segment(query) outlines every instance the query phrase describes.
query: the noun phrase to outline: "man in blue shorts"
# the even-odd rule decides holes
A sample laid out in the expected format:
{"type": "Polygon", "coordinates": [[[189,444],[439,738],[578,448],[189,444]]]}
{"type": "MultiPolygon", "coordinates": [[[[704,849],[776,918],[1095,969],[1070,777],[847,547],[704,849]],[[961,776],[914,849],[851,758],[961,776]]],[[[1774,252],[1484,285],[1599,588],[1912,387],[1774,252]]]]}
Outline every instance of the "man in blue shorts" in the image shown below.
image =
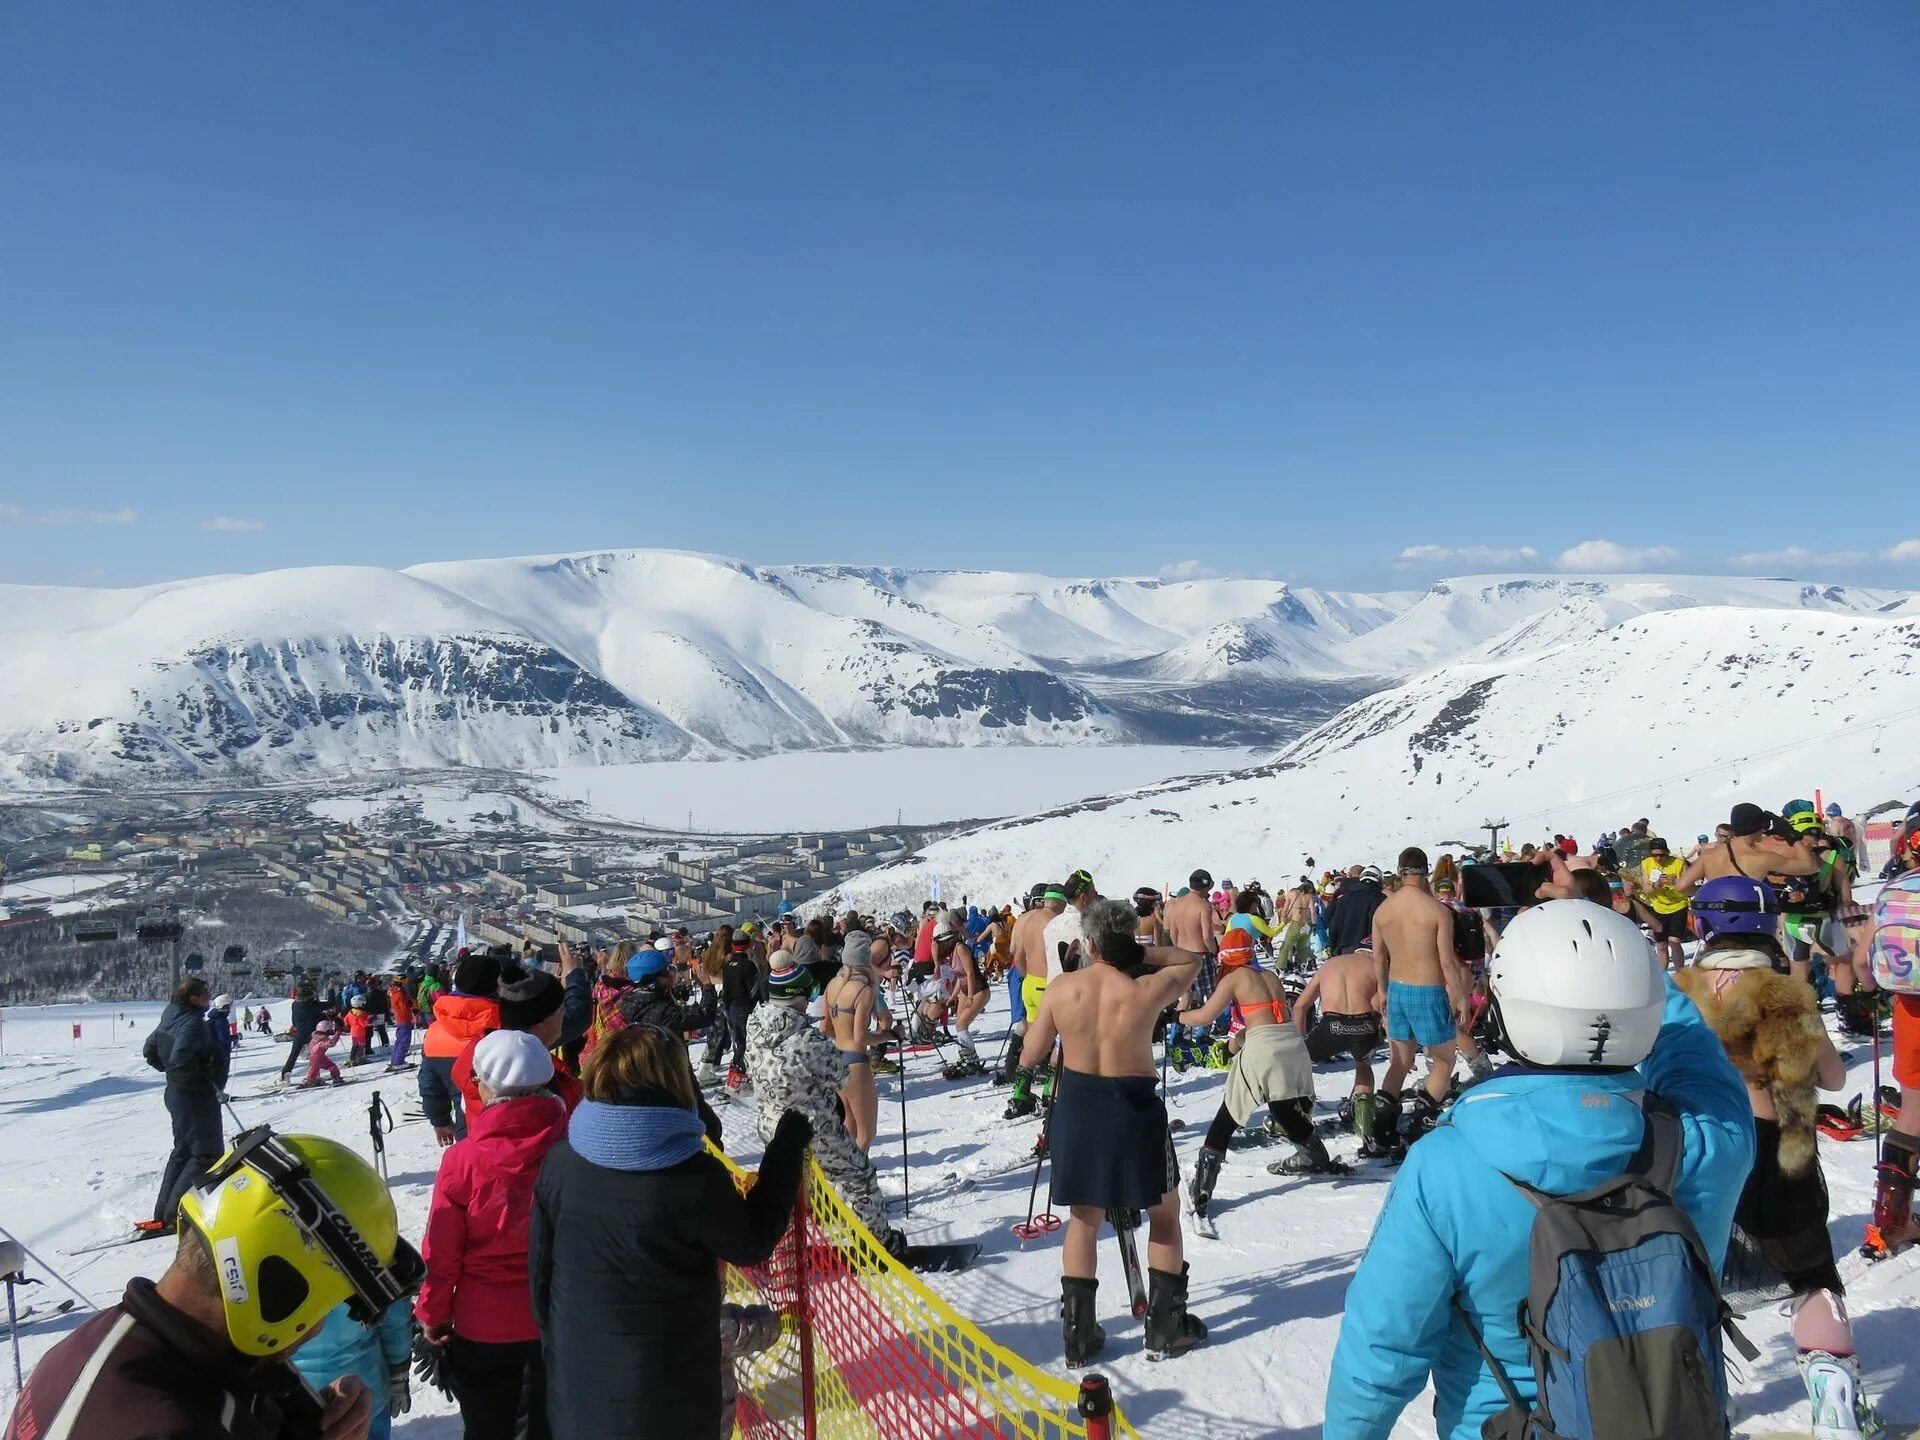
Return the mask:
{"type": "Polygon", "coordinates": [[[1373,918],[1374,953],[1379,985],[1377,1003],[1383,1005],[1391,1054],[1376,1108],[1376,1143],[1389,1147],[1397,1141],[1402,1087],[1422,1050],[1430,1062],[1424,1086],[1413,1098],[1409,1136],[1415,1140],[1432,1129],[1450,1090],[1458,1035],[1469,1021],[1469,987],[1453,948],[1453,912],[1429,891],[1427,855],[1415,846],[1400,852],[1398,888],[1377,909],[1373,918]]]}

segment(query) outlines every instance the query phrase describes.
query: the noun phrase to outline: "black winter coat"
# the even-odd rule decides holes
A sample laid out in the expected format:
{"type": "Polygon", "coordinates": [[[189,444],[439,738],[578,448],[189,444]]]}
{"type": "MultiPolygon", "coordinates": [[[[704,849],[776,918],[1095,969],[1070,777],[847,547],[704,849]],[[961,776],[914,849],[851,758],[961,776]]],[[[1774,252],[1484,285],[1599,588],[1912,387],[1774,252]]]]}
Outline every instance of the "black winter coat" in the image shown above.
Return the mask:
{"type": "Polygon", "coordinates": [[[676,1440],[713,1435],[721,1403],[720,1308],[723,1288],[717,1261],[751,1266],[767,1259],[786,1230],[802,1176],[807,1134],[804,1122],[785,1121],[767,1148],[756,1185],[743,1198],[720,1161],[704,1153],[662,1170],[626,1172],[593,1165],[563,1141],[548,1154],[537,1183],[528,1257],[533,1311],[542,1336],[553,1440],[676,1440]]]}
{"type": "Polygon", "coordinates": [[[650,1024],[680,1035],[703,1030],[713,1023],[717,997],[717,991],[703,990],[698,1004],[681,1004],[667,986],[654,980],[643,980],[630,986],[619,1002],[620,1015],[629,1025],[650,1024]]]}
{"type": "Polygon", "coordinates": [[[1329,915],[1329,937],[1332,953],[1338,955],[1354,953],[1371,936],[1375,911],[1384,903],[1385,897],[1381,884],[1366,880],[1355,880],[1344,886],[1329,915]]]}
{"type": "Polygon", "coordinates": [[[310,1034],[324,1014],[326,1006],[319,1000],[296,1000],[291,1003],[289,1025],[293,1032],[310,1034]]]}
{"type": "Polygon", "coordinates": [[[163,1071],[170,1086],[199,1090],[224,1088],[228,1077],[228,1055],[216,1044],[207,1019],[207,1012],[194,1007],[170,1003],[143,1047],[143,1056],[153,1069],[163,1071]]]}
{"type": "Polygon", "coordinates": [[[721,985],[722,998],[727,1005],[755,1005],[761,996],[762,977],[759,967],[751,954],[733,954],[727,961],[723,969],[721,985]]]}

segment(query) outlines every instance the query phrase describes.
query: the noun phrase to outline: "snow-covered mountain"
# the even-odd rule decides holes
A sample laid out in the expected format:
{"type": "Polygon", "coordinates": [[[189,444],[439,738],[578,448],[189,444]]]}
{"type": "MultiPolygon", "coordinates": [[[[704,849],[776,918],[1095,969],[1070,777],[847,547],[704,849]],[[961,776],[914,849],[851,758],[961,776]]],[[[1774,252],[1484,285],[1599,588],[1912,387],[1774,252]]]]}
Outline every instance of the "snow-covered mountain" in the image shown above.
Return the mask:
{"type": "Polygon", "coordinates": [[[1110,894],[1144,884],[1175,884],[1197,864],[1242,881],[1288,882],[1304,872],[1309,854],[1320,863],[1391,862],[1400,846],[1472,839],[1485,819],[1508,820],[1519,840],[1566,832],[1587,838],[1645,815],[1678,844],[1712,828],[1738,799],[1778,806],[1819,788],[1857,813],[1891,798],[1916,798],[1920,776],[1907,735],[1920,719],[1920,616],[1829,611],[1822,606],[1803,612],[1724,607],[1660,609],[1523,653],[1506,645],[1542,617],[1521,619],[1501,640],[1355,704],[1263,765],[1242,772],[1177,780],[986,826],[931,846],[910,861],[858,878],[838,897],[883,911],[918,898],[937,875],[945,893],[1010,898],[1035,881],[1087,867],[1110,894]]]}
{"type": "Polygon", "coordinates": [[[140,776],[282,778],[338,770],[466,764],[523,767],[737,756],[836,747],[1107,743],[1142,739],[1273,744],[1291,739],[1361,697],[1461,656],[1517,659],[1647,612],[1710,606],[1879,615],[1913,604],[1907,594],[1805,586],[1783,581],[1497,577],[1447,581],[1422,594],[1321,592],[1267,580],[1064,580],[1026,573],[771,565],[670,551],[641,550],[423,565],[404,570],[330,566],[115,590],[0,586],[0,773],[35,782],[140,776]]]}

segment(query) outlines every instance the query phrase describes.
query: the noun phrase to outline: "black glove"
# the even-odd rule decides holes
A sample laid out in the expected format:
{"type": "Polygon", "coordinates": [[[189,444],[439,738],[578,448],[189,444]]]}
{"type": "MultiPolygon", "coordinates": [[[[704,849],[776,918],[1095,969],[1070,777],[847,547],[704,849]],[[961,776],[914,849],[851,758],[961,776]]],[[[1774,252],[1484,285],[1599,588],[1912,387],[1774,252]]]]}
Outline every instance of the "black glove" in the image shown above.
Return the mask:
{"type": "Polygon", "coordinates": [[[408,1364],[404,1361],[388,1367],[389,1391],[389,1410],[392,1414],[403,1415],[409,1412],[411,1407],[411,1395],[408,1364]]]}
{"type": "Polygon", "coordinates": [[[445,1373],[446,1347],[434,1345],[427,1341],[423,1333],[416,1332],[413,1344],[412,1365],[413,1372],[426,1384],[438,1390],[448,1398],[452,1398],[452,1392],[445,1373]]]}
{"type": "Polygon", "coordinates": [[[779,1120],[773,1137],[768,1148],[783,1147],[798,1149],[806,1147],[810,1143],[814,1133],[812,1122],[804,1115],[792,1109],[784,1110],[779,1120]]]}

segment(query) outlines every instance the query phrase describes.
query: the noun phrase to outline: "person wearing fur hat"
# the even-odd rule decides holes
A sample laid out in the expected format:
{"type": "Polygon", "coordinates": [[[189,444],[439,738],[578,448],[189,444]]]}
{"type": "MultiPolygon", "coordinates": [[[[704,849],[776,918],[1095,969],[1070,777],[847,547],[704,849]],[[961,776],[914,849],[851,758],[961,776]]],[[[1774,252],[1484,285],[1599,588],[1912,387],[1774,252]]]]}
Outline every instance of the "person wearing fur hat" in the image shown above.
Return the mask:
{"type": "Polygon", "coordinates": [[[541,1037],[524,1029],[499,1029],[477,1040],[471,1051],[472,1082],[478,1097],[466,1136],[447,1151],[437,1175],[422,1251],[427,1273],[415,1305],[427,1344],[445,1348],[444,1373],[460,1408],[466,1440],[541,1440],[547,1433],[544,1371],[529,1285],[528,1240],[536,1182],[546,1155],[566,1134],[568,1111],[548,1087],[555,1076],[552,1059],[541,1037]]]}
{"type": "Polygon", "coordinates": [[[807,1012],[816,992],[811,974],[788,959],[769,979],[769,998],[745,1023],[745,1040],[758,1108],[758,1127],[763,1141],[770,1141],[783,1114],[790,1110],[805,1117],[812,1127],[814,1159],[851,1211],[891,1249],[904,1243],[890,1225],[875,1163],[849,1132],[840,1093],[848,1082],[849,1062],[807,1012]]]}
{"type": "Polygon", "coordinates": [[[424,1113],[438,1143],[445,1148],[466,1135],[466,1122],[462,1097],[453,1080],[453,1066],[469,1045],[490,1031],[500,1028],[498,991],[501,974],[499,960],[488,954],[468,954],[461,957],[453,973],[453,987],[439,996],[433,1006],[434,1019],[422,1040],[418,1087],[424,1113]]]}
{"type": "Polygon", "coordinates": [[[1814,990],[1785,972],[1787,958],[1775,936],[1782,912],[1776,892],[1765,883],[1737,875],[1706,880],[1692,897],[1693,917],[1707,941],[1693,966],[1675,973],[1675,983],[1693,999],[1746,1083],[1756,1131],[1755,1158],[1735,1214],[1736,1240],[1745,1235],[1765,1268],[1777,1273],[1791,1290],[1792,1332],[1813,1409],[1815,1434],[1830,1439],[1872,1433],[1881,1424],[1863,1390],[1839,1274],[1828,1230],[1828,1196],[1817,1153],[1815,1089],[1835,1091],[1845,1083],[1845,1067],[1822,1023],[1814,990]]]}

